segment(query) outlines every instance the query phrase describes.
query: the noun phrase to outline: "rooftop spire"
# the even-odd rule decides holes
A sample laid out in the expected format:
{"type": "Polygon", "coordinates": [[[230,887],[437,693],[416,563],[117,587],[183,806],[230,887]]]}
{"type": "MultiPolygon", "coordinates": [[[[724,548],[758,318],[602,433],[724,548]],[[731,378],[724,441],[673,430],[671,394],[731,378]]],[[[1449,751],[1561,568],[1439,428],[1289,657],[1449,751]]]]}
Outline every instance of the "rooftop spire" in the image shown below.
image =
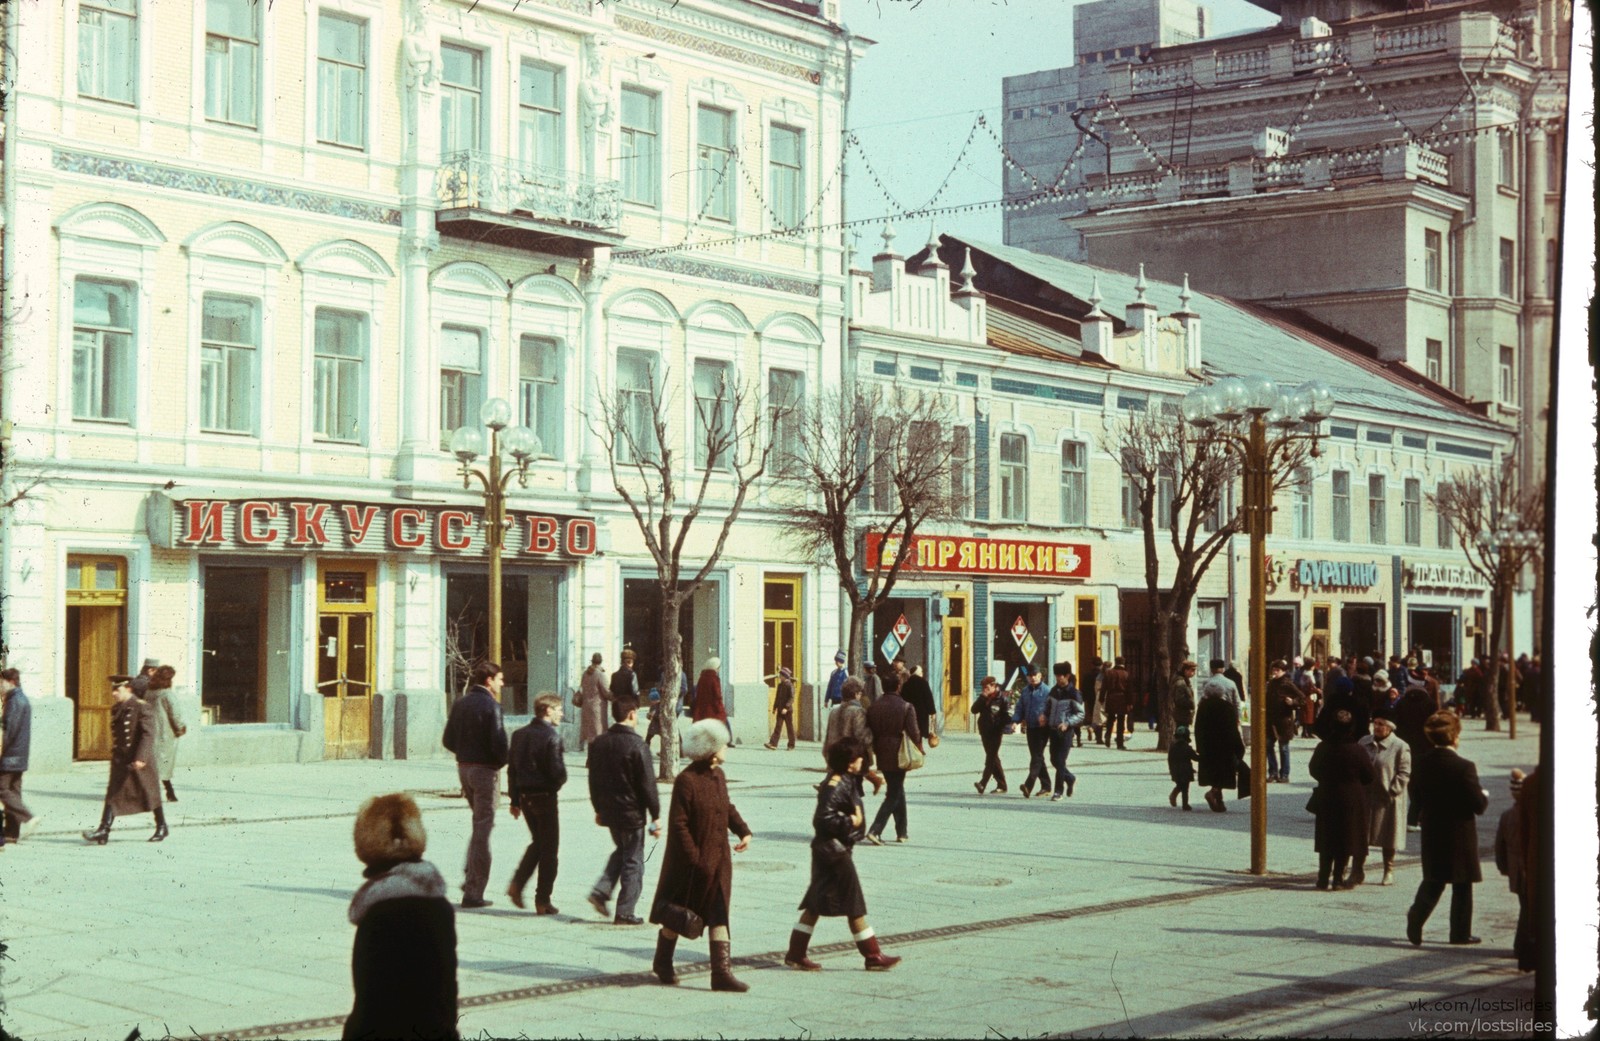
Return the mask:
{"type": "Polygon", "coordinates": [[[1148,287],[1145,275],[1145,265],[1141,262],[1139,265],[1139,274],[1135,285],[1135,289],[1137,294],[1135,302],[1142,304],[1147,303],[1145,294],[1148,287]]]}

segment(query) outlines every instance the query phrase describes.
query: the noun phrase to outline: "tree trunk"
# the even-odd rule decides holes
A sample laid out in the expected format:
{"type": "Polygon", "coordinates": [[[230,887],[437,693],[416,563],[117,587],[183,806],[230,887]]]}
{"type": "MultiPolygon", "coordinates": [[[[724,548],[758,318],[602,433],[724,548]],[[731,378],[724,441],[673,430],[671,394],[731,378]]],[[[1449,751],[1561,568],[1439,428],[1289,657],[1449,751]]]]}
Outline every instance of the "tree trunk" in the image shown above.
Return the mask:
{"type": "Polygon", "coordinates": [[[865,601],[857,597],[852,597],[848,627],[847,666],[850,676],[864,676],[864,664],[871,652],[864,646],[864,623],[870,612],[865,601]]]}
{"type": "Polygon", "coordinates": [[[1488,693],[1484,707],[1485,729],[1490,732],[1498,732],[1502,729],[1499,704],[1502,686],[1499,653],[1508,631],[1508,620],[1503,609],[1504,603],[1504,578],[1492,585],[1490,661],[1486,664],[1489,672],[1485,685],[1488,693]]]}
{"type": "Polygon", "coordinates": [[[675,777],[677,753],[675,722],[680,703],[681,643],[679,628],[681,601],[675,590],[661,595],[660,628],[663,659],[658,712],[660,742],[658,781],[671,783],[675,777]]]}

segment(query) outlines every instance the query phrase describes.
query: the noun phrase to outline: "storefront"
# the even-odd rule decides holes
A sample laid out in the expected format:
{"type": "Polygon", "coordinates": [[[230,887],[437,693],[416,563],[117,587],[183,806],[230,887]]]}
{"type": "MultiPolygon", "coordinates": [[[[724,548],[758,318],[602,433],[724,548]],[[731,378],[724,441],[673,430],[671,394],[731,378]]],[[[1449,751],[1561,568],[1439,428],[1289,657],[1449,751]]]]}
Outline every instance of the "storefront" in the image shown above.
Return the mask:
{"type": "Polygon", "coordinates": [[[1404,577],[1406,630],[1405,641],[1406,653],[1415,655],[1446,685],[1453,684],[1464,668],[1465,642],[1487,614],[1489,583],[1470,566],[1403,558],[1401,564],[1404,577]]]}
{"type": "Polygon", "coordinates": [[[1388,627],[1394,622],[1390,612],[1395,600],[1390,585],[1390,561],[1368,558],[1267,558],[1267,617],[1266,650],[1269,659],[1338,654],[1343,657],[1386,655],[1396,641],[1388,627]]]}

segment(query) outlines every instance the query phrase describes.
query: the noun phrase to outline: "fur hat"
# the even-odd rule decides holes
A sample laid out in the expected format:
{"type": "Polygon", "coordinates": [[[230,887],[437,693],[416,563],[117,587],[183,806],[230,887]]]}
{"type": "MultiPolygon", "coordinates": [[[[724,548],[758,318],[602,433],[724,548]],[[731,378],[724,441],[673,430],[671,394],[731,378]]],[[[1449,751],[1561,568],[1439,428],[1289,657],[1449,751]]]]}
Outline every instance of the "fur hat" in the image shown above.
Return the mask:
{"type": "Polygon", "coordinates": [[[716,656],[712,656],[705,661],[704,669],[709,671],[716,672],[720,670],[721,664],[720,658],[716,656]]]}
{"type": "Polygon", "coordinates": [[[426,849],[426,836],[419,809],[412,797],[404,793],[394,793],[369,798],[361,807],[354,823],[354,844],[357,857],[366,865],[393,864],[420,858],[426,849]]]}
{"type": "Polygon", "coordinates": [[[1390,689],[1391,683],[1389,673],[1385,670],[1380,669],[1375,672],[1372,677],[1372,685],[1375,690],[1386,690],[1390,689]]]}
{"type": "Polygon", "coordinates": [[[706,718],[691,724],[683,734],[682,743],[683,752],[689,758],[696,761],[707,760],[727,747],[730,737],[727,726],[716,718],[706,718]]]}

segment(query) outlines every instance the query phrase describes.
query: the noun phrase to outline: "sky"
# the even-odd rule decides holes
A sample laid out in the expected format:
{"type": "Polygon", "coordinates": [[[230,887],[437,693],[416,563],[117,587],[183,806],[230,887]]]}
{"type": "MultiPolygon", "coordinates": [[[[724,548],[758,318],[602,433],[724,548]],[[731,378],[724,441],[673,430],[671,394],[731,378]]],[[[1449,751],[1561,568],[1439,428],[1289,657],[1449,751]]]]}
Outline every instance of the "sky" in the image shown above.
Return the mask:
{"type": "MultiPolygon", "coordinates": [[[[1003,77],[1072,64],[1072,0],[842,0],[842,21],[854,33],[878,41],[856,65],[849,117],[870,165],[903,209],[923,207],[955,166],[950,183],[939,197],[940,205],[998,200],[1002,196],[1001,159],[996,143],[980,128],[960,164],[961,150],[979,112],[985,114],[997,137],[1001,135],[1001,87],[1003,77]]],[[[896,249],[909,255],[925,243],[934,219],[940,230],[1000,241],[1001,217],[998,206],[981,210],[924,219],[910,226],[897,225],[896,249]]],[[[846,172],[848,216],[851,220],[895,212],[856,154],[846,172]]],[[[1276,18],[1244,0],[1212,0],[1208,6],[1213,36],[1273,25],[1276,18]]],[[[866,264],[881,245],[876,229],[862,230],[857,245],[858,264],[866,264]]]]}

